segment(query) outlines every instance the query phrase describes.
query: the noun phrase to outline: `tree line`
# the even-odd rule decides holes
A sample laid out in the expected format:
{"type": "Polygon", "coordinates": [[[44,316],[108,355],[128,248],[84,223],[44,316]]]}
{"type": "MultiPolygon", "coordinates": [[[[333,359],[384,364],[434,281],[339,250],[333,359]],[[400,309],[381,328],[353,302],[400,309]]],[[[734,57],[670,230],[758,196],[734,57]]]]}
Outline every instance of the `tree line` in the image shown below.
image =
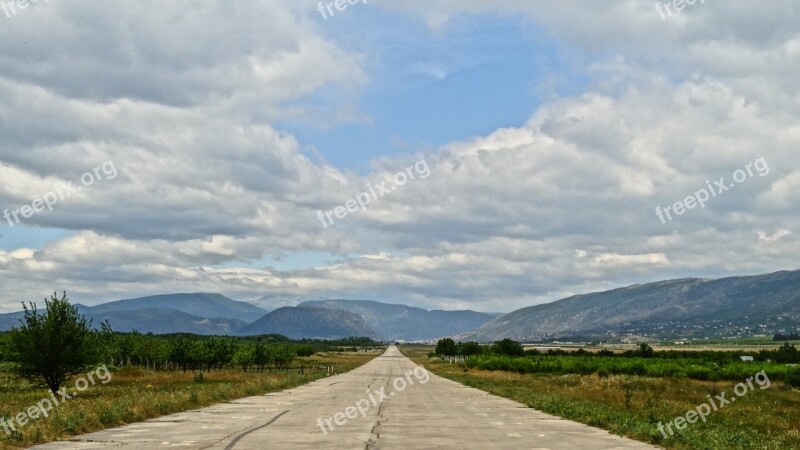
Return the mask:
{"type": "Polygon", "coordinates": [[[209,371],[235,368],[240,370],[258,372],[287,370],[297,356],[310,356],[319,351],[355,350],[361,347],[376,347],[382,345],[368,338],[350,338],[330,341],[318,340],[292,340],[277,334],[248,337],[201,336],[189,334],[153,335],[135,332],[127,333],[114,332],[106,321],[96,327],[79,314],[76,306],[70,304],[65,292],[60,299],[55,293],[45,301],[45,311],[40,311],[35,303],[23,304],[24,316],[19,326],[0,334],[0,361],[11,363],[9,367],[18,375],[48,388],[55,393],[71,377],[104,364],[112,366],[138,366],[151,370],[209,371]]]}
{"type": "Polygon", "coordinates": [[[662,359],[698,359],[719,364],[741,361],[741,356],[752,356],[755,362],[771,362],[785,364],[800,364],[800,351],[794,345],[787,342],[774,349],[764,349],[753,352],[701,350],[696,351],[676,350],[665,350],[656,352],[648,343],[641,343],[638,348],[619,352],[604,349],[594,352],[590,352],[581,348],[576,350],[550,349],[543,351],[535,349],[524,350],[522,344],[511,339],[507,338],[489,345],[482,345],[476,342],[456,342],[452,339],[447,338],[438,340],[434,354],[442,356],[472,356],[476,355],[535,356],[554,357],[560,356],[581,357],[643,358],[662,359]]]}
{"type": "Polygon", "coordinates": [[[442,356],[473,356],[465,362],[468,367],[475,367],[486,370],[503,370],[521,373],[596,374],[603,376],[613,374],[682,377],[704,380],[737,380],[764,369],[775,379],[785,381],[795,386],[800,386],[800,351],[788,342],[775,349],[765,349],[755,352],[729,351],[690,351],[676,350],[656,351],[647,343],[640,344],[638,348],[620,352],[613,352],[607,349],[591,352],[581,349],[572,351],[557,349],[542,351],[535,349],[524,350],[521,344],[508,338],[490,345],[481,345],[475,342],[457,343],[448,338],[438,341],[434,354],[442,356]],[[741,356],[753,356],[753,362],[743,362],[741,356]]]}

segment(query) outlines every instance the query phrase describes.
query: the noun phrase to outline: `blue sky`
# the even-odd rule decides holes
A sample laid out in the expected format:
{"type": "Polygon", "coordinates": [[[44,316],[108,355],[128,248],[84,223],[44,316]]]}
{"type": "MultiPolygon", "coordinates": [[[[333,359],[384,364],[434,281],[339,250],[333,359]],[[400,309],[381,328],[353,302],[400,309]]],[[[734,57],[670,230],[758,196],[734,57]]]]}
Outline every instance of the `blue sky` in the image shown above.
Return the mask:
{"type": "Polygon", "coordinates": [[[120,176],[97,183],[12,227],[0,226],[0,312],[18,309],[19,300],[36,300],[58,289],[82,304],[170,292],[216,292],[272,308],[321,297],[389,300],[429,308],[504,312],[577,294],[678,277],[715,277],[797,269],[800,186],[800,84],[800,8],[789,0],[758,4],[744,0],[696,5],[664,20],[650,3],[632,0],[610,3],[459,0],[358,3],[324,21],[314,0],[264,0],[233,6],[225,2],[126,0],[105,4],[79,0],[43,3],[2,21],[0,38],[0,210],[15,211],[102,164],[113,162],[120,176]],[[710,179],[727,176],[762,157],[770,172],[747,179],[733,190],[664,224],[655,209],[676,206],[710,179]],[[324,227],[317,212],[333,211],[367,189],[423,161],[431,175],[407,183],[324,227]]]}
{"type": "MultiPolygon", "coordinates": [[[[370,54],[366,70],[371,80],[355,101],[365,118],[321,128],[315,123],[289,122],[279,124],[291,132],[304,144],[313,145],[331,164],[361,173],[370,172],[369,161],[378,156],[430,151],[449,142],[487,134],[499,128],[523,126],[543,99],[579,93],[585,84],[583,77],[571,71],[557,44],[524,19],[500,16],[467,16],[457,19],[442,32],[430,30],[423,24],[406,17],[392,15],[378,8],[354,8],[321,23],[324,31],[350,50],[370,54]]],[[[303,102],[321,104],[337,95],[324,91],[303,102]]]]}

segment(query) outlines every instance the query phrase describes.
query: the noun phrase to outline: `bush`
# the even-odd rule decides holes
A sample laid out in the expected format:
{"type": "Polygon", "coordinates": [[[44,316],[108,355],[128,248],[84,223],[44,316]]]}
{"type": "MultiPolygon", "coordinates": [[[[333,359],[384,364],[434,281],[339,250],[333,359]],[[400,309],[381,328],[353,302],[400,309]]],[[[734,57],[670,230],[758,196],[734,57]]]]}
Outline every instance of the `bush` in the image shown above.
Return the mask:
{"type": "Polygon", "coordinates": [[[525,353],[524,349],[521,344],[509,338],[504,339],[496,342],[492,347],[492,352],[496,354],[510,356],[523,356],[525,353]]]}
{"type": "Polygon", "coordinates": [[[295,351],[297,356],[302,357],[306,357],[314,355],[315,351],[315,349],[310,345],[301,345],[295,347],[295,351]]]}

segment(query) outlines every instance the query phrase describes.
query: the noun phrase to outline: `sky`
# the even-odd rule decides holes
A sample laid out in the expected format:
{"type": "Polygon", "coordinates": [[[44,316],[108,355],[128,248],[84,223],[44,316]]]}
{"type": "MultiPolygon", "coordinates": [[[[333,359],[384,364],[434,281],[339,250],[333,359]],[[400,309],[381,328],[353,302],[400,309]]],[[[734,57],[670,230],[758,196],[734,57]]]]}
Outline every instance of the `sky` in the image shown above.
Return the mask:
{"type": "Polygon", "coordinates": [[[53,291],[66,291],[72,301],[90,305],[125,298],[173,292],[215,292],[270,308],[323,298],[367,299],[429,308],[505,312],[578,294],[673,278],[737,276],[797,269],[800,181],[800,7],[794,1],[698,1],[679,10],[643,0],[550,2],[518,0],[355,1],[341,10],[315,1],[118,0],[110,2],[60,0],[0,11],[0,313],[20,310],[20,302],[39,301],[53,291]]]}

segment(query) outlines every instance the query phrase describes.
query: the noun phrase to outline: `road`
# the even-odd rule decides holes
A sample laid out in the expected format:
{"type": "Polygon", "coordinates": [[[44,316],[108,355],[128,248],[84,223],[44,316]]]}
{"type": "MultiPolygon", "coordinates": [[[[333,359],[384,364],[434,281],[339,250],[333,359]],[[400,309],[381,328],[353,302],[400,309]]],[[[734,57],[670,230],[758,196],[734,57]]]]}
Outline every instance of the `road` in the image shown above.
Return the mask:
{"type": "Polygon", "coordinates": [[[244,450],[249,449],[537,449],[651,449],[656,447],[612,435],[605,431],[545,414],[515,402],[488,394],[429,373],[401,354],[396,347],[390,346],[384,354],[353,371],[313,382],[290,390],[248,398],[76,437],[70,441],[40,445],[36,449],[91,449],[121,447],[133,449],[164,449],[168,448],[244,450]]]}

